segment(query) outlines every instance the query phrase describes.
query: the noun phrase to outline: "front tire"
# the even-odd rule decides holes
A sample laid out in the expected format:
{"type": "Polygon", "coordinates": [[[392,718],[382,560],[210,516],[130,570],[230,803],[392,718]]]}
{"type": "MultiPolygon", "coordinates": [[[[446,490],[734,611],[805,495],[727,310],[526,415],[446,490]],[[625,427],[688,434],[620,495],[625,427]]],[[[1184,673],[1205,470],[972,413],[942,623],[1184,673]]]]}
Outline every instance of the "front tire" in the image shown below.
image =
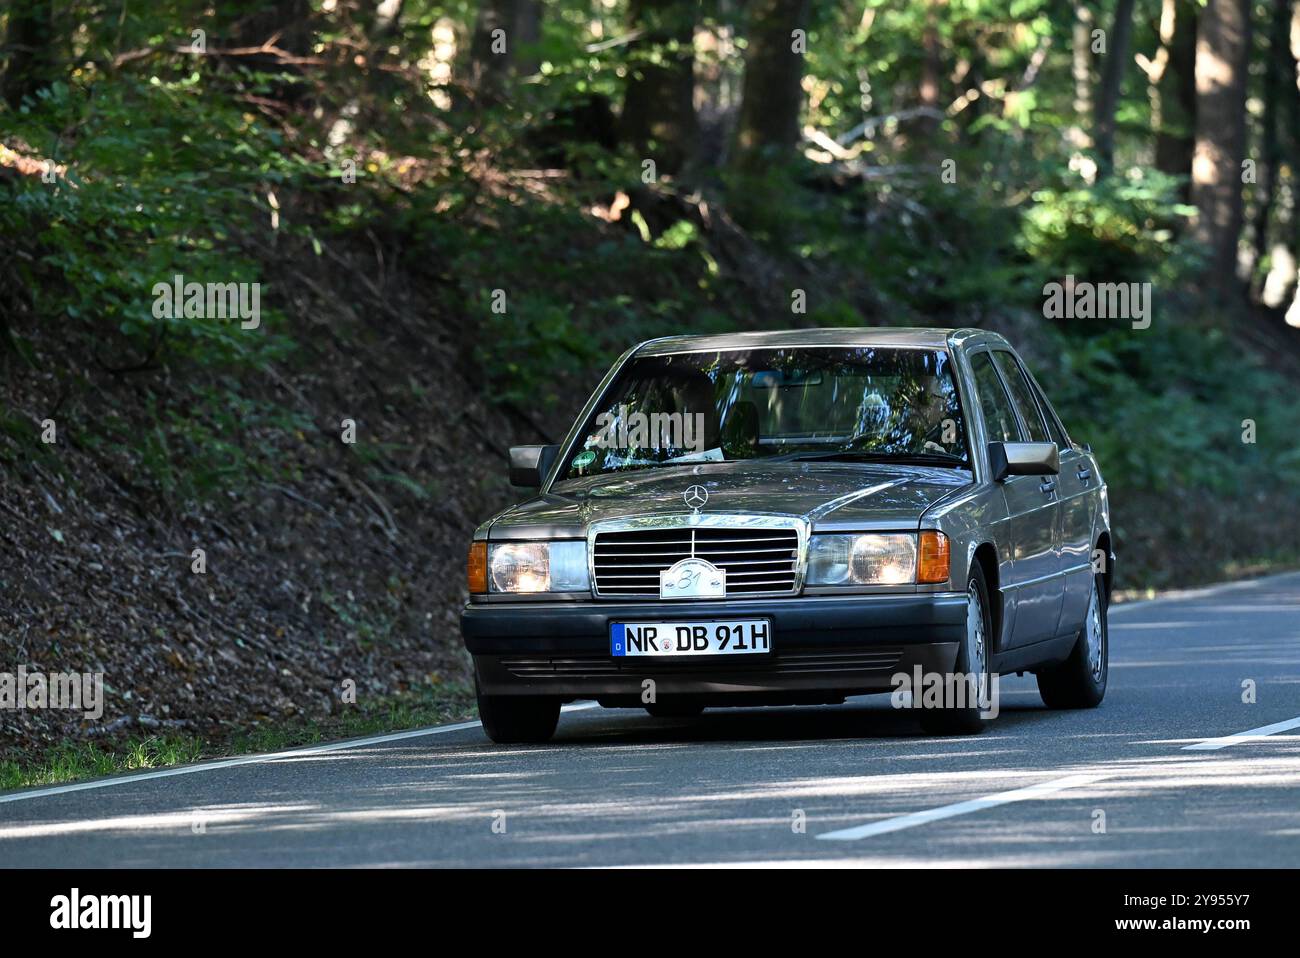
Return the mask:
{"type": "Polygon", "coordinates": [[[1068,658],[1064,663],[1040,671],[1037,677],[1041,698],[1048,707],[1054,709],[1070,709],[1093,708],[1099,705],[1104,698],[1108,676],[1108,607],[1102,575],[1094,575],[1089,605],[1077,640],[1068,658]]]}
{"type": "Polygon", "coordinates": [[[551,739],[557,726],[560,709],[560,700],[551,697],[486,695],[476,688],[479,716],[485,732],[494,743],[503,744],[543,743],[551,739]]]}
{"type": "MultiPolygon", "coordinates": [[[[981,700],[987,701],[990,680],[989,667],[991,652],[992,625],[988,589],[982,569],[977,563],[970,571],[967,589],[967,621],[966,636],[959,649],[954,668],[954,675],[970,678],[958,681],[964,686],[967,702],[960,707],[922,708],[920,718],[922,729],[931,735],[962,735],[977,734],[983,730],[985,723],[981,716],[981,700]],[[973,704],[968,701],[973,697],[977,699],[973,704]]],[[[959,683],[955,682],[948,687],[954,688],[959,683]]]]}

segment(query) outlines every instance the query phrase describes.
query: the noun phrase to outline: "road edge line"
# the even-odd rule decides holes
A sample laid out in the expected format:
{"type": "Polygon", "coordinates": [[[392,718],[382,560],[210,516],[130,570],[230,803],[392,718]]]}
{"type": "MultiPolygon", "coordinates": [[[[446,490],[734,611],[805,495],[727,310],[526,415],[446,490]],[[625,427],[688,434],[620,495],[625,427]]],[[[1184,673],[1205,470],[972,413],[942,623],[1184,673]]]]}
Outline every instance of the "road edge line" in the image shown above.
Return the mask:
{"type": "MultiPolygon", "coordinates": [[[[144,772],[137,772],[61,785],[39,787],[0,795],[0,804],[157,779],[255,764],[295,757],[302,757],[438,734],[460,731],[481,726],[479,719],[442,726],[434,726],[354,739],[348,739],[268,753],[239,756],[144,772]]],[[[576,711],[597,707],[597,702],[568,704],[562,707],[563,712],[576,711]]]]}
{"type": "Polygon", "coordinates": [[[1193,599],[1200,598],[1226,591],[1267,583],[1273,580],[1294,576],[1300,576],[1300,571],[1295,569],[1259,577],[1241,579],[1209,584],[1180,590],[1173,590],[1151,598],[1136,599],[1107,606],[1108,616],[1133,608],[1144,607],[1169,601],[1193,599]]]}

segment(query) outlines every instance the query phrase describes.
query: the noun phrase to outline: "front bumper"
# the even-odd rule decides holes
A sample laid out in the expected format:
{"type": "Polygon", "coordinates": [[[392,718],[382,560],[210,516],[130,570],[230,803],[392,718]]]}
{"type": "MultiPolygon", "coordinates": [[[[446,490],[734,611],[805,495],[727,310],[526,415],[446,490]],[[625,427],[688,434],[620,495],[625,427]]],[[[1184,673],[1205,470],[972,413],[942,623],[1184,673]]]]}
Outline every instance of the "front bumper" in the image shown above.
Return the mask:
{"type": "Polygon", "coordinates": [[[678,603],[646,602],[513,602],[469,603],[460,618],[462,635],[474,659],[481,692],[499,695],[549,695],[564,698],[595,698],[608,705],[639,705],[645,679],[654,679],[656,696],[688,696],[702,702],[718,704],[836,701],[848,695],[892,690],[892,676],[918,667],[927,672],[951,672],[965,631],[966,597],[963,593],[927,593],[906,595],[827,596],[678,603]],[[610,623],[644,620],[670,621],[676,619],[768,618],[772,621],[771,655],[672,659],[613,657],[609,647],[610,623]]]}

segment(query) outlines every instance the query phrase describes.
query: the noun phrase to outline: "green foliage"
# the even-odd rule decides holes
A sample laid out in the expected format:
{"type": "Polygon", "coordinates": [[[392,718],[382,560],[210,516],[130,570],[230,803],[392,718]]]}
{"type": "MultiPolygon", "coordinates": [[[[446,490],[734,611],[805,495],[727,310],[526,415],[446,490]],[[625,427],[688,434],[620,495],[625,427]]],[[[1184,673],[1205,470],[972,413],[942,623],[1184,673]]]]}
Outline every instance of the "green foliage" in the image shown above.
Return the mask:
{"type": "Polygon", "coordinates": [[[1060,364],[1049,387],[1072,436],[1093,446],[1116,488],[1168,493],[1187,488],[1203,488],[1228,498],[1253,488],[1293,485],[1300,481],[1300,459],[1288,437],[1300,432],[1300,399],[1288,393],[1279,377],[1233,347],[1224,332],[1211,328],[1193,329],[1159,316],[1148,331],[1112,330],[1064,340],[1060,364]],[[1256,443],[1242,442],[1246,420],[1256,424],[1256,443]]]}
{"type": "MultiPolygon", "coordinates": [[[[423,227],[426,240],[444,247],[450,255],[449,274],[456,278],[456,289],[446,308],[470,313],[475,330],[475,358],[492,386],[488,399],[527,407],[553,407],[563,396],[571,406],[575,392],[585,395],[598,371],[633,342],[686,329],[705,331],[735,328],[740,317],[727,315],[743,303],[732,302],[696,226],[683,219],[669,225],[657,236],[645,236],[634,226],[600,231],[582,210],[567,206],[525,207],[494,202],[486,213],[498,226],[493,231],[443,231],[423,227]]],[[[428,221],[415,215],[410,226],[428,221]]]]}
{"type": "Polygon", "coordinates": [[[128,738],[117,749],[93,743],[65,741],[32,763],[7,760],[0,763],[0,790],[56,784],[125,772],[146,770],[191,763],[203,757],[205,744],[201,738],[193,735],[171,733],[128,738]]]}
{"type": "MultiPolygon", "coordinates": [[[[278,475],[272,449],[310,424],[277,400],[253,399],[244,374],[288,365],[294,348],[287,297],[277,295],[286,240],[308,240],[317,257],[349,245],[395,244],[401,278],[419,287],[436,320],[457,330],[491,401],[543,414],[585,394],[604,366],[632,342],[662,335],[796,324],[1022,325],[1069,426],[1097,447],[1116,489],[1219,493],[1295,476],[1297,412],[1286,388],[1201,319],[1197,251],[1182,240],[1188,215],[1176,179],[1152,170],[1151,106],[1136,73],[1121,95],[1115,174],[1092,186],[1072,171],[1091,158],[1077,143],[1093,118],[1076,116],[1071,61],[1073,7],[1040,0],[954,0],[946,4],[810,4],[802,124],[820,136],[801,154],[741,174],[699,162],[669,181],[643,183],[640,155],[596,143],[585,108],[612,122],[630,71],[666,56],[667,47],[628,43],[627,4],[545,3],[540,41],[500,98],[465,89],[463,61],[440,88],[429,69],[437,31],[451,24],[463,59],[479,5],[406,3],[392,33],[377,40],[375,5],[342,3],[314,18],[313,63],[278,70],[237,57],[195,57],[178,50],[193,23],[219,48],[265,3],[211,9],[185,1],[87,21],[61,48],[78,67],[4,118],[4,140],[68,168],[55,185],[28,175],[4,182],[0,232],[18,252],[0,263],[39,325],[82,347],[79,359],[141,375],[139,418],[107,413],[75,436],[174,503],[278,475]],[[1078,281],[1153,283],[1156,312],[1150,329],[1041,320],[1043,285],[1072,274],[1078,281]],[[197,282],[262,283],[262,328],[247,331],[231,320],[155,318],[153,286],[178,274],[197,282]],[[937,115],[917,116],[921,79],[938,58],[937,115]],[[1258,422],[1258,445],[1240,442],[1241,420],[1258,422]],[[789,312],[792,289],[806,291],[807,315],[789,312]],[[113,64],[113,52],[144,50],[149,55],[113,64]],[[357,163],[357,183],[343,182],[342,161],[357,163]]],[[[743,75],[743,53],[752,9],[703,5],[701,25],[724,39],[698,63],[733,111],[743,75]]],[[[376,480],[422,499],[433,490],[393,467],[394,454],[378,445],[352,451],[376,480]]],[[[0,458],[16,463],[39,447],[29,415],[0,411],[0,458]]],[[[38,374],[51,355],[29,328],[11,324],[7,338],[18,372],[38,374]]],[[[1156,23],[1139,12],[1130,54],[1156,48],[1156,23]]],[[[725,155],[726,116],[713,118],[709,160],[725,155]]],[[[1115,6],[1093,11],[1107,30],[1115,6]]],[[[330,328],[345,349],[354,331],[330,328]]],[[[1274,220],[1295,225],[1283,202],[1274,220]]]]}
{"type": "Polygon", "coordinates": [[[1058,188],[1045,188],[1034,193],[1032,205],[1025,212],[1018,244],[1040,275],[1058,278],[1071,273],[1078,279],[1105,282],[1155,282],[1161,285],[1179,280],[1194,264],[1190,252],[1178,248],[1177,237],[1194,210],[1176,200],[1178,180],[1153,169],[1135,168],[1123,176],[1109,177],[1093,188],[1079,184],[1058,188]]]}
{"type": "Polygon", "coordinates": [[[250,116],[205,95],[197,74],[178,81],[140,83],[124,78],[86,91],[60,82],[41,92],[17,117],[18,131],[42,153],[67,166],[67,176],[50,185],[33,176],[16,183],[14,203],[0,206],[0,229],[26,235],[34,229],[41,256],[35,265],[20,264],[37,312],[85,328],[122,351],[120,366],[175,356],[206,364],[260,362],[284,348],[273,332],[279,318],[263,297],[262,329],[244,330],[236,320],[213,318],[156,318],[154,286],[178,275],[199,283],[252,283],[261,280],[256,263],[239,247],[245,233],[270,214],[265,197],[285,175],[275,137],[258,128],[250,116]],[[74,130],[72,138],[52,132],[74,130]]]}
{"type": "Polygon", "coordinates": [[[205,736],[177,731],[128,736],[101,742],[65,742],[32,759],[8,758],[0,762],[0,792],[18,788],[54,785],[114,774],[172,767],[208,759],[310,746],[318,742],[446,723],[474,716],[474,695],[472,687],[463,683],[439,681],[394,694],[367,697],[342,715],[321,719],[281,720],[234,733],[229,731],[205,736]]]}

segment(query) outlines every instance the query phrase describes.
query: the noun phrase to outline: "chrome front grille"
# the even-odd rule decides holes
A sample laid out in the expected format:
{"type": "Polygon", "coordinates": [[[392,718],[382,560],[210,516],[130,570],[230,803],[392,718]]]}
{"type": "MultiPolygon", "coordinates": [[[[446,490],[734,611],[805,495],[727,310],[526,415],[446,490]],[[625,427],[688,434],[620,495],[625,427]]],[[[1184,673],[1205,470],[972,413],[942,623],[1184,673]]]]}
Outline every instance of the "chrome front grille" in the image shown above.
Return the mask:
{"type": "Polygon", "coordinates": [[[801,532],[795,522],[764,518],[763,524],[723,524],[727,517],[712,516],[681,519],[658,526],[640,522],[633,527],[594,532],[591,538],[592,564],[596,594],[602,597],[659,598],[659,574],[684,558],[703,558],[726,571],[727,597],[791,594],[798,589],[800,576],[801,532]]]}

